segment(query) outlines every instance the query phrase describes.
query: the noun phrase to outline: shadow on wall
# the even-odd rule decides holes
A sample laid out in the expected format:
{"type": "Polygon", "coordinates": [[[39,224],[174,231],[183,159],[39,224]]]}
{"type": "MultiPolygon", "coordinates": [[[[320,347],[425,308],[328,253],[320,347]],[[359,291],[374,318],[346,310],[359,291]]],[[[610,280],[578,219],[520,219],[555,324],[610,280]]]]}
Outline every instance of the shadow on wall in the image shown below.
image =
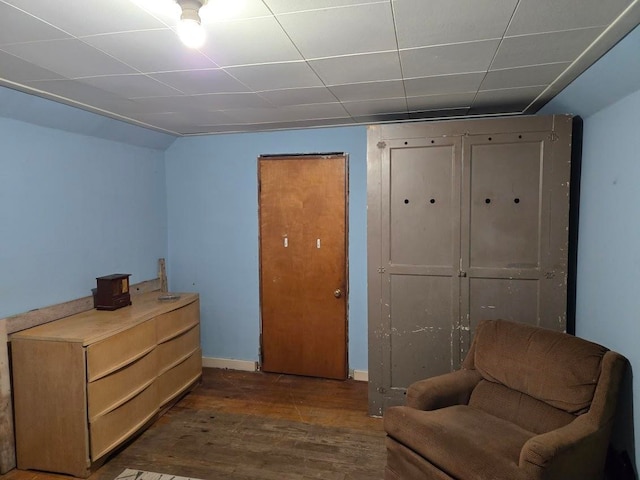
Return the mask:
{"type": "Polygon", "coordinates": [[[630,364],[627,364],[627,368],[620,388],[619,399],[612,434],[611,448],[610,448],[607,460],[607,480],[637,480],[635,460],[635,443],[633,409],[633,372],[630,364]]]}

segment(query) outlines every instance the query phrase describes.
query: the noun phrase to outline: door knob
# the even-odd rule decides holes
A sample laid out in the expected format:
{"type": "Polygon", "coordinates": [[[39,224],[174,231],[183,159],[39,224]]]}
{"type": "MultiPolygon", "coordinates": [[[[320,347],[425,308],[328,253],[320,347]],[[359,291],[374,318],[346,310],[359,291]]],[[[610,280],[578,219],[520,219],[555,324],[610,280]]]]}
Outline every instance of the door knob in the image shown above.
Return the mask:
{"type": "Polygon", "coordinates": [[[342,296],[342,292],[341,289],[336,289],[334,292],[334,293],[335,298],[339,298],[342,296]]]}

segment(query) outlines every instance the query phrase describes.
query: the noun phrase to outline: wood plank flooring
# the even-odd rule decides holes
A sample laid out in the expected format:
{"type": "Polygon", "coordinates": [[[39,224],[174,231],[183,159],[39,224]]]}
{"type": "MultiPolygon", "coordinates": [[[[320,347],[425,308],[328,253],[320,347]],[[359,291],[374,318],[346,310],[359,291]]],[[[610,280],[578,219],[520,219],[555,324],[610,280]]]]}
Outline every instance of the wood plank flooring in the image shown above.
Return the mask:
{"type": "MultiPolygon", "coordinates": [[[[367,383],[350,380],[340,381],[255,372],[244,372],[204,368],[202,383],[180,401],[145,432],[115,455],[91,476],[89,480],[112,480],[126,468],[150,471],[206,480],[307,480],[311,479],[342,480],[382,480],[385,460],[384,435],[381,419],[367,417],[367,383]]],[[[4,480],[58,480],[70,477],[38,472],[13,470],[0,478],[4,480]]]]}

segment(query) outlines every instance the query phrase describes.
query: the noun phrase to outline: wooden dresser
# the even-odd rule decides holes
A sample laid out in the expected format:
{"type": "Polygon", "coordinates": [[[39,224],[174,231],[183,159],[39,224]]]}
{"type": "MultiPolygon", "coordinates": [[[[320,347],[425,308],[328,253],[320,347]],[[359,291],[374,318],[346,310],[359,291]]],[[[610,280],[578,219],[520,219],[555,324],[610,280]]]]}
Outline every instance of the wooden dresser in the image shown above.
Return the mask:
{"type": "Polygon", "coordinates": [[[10,338],[13,376],[17,465],[19,469],[32,469],[63,473],[85,478],[91,474],[91,467],[101,463],[105,456],[153,420],[202,376],[199,323],[199,296],[193,293],[181,294],[179,300],[159,301],[160,292],[155,291],[135,297],[131,306],[112,311],[92,310],[13,334],[10,338]]]}

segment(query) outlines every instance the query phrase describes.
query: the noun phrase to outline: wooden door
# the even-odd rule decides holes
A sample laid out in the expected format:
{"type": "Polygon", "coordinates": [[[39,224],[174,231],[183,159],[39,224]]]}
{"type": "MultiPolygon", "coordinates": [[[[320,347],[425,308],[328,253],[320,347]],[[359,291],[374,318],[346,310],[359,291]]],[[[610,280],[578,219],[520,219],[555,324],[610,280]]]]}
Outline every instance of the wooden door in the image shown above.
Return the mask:
{"type": "Polygon", "coordinates": [[[347,170],[347,159],[345,155],[316,156],[301,156],[260,157],[259,164],[261,319],[261,364],[264,371],[343,379],[347,377],[347,170]]]}

